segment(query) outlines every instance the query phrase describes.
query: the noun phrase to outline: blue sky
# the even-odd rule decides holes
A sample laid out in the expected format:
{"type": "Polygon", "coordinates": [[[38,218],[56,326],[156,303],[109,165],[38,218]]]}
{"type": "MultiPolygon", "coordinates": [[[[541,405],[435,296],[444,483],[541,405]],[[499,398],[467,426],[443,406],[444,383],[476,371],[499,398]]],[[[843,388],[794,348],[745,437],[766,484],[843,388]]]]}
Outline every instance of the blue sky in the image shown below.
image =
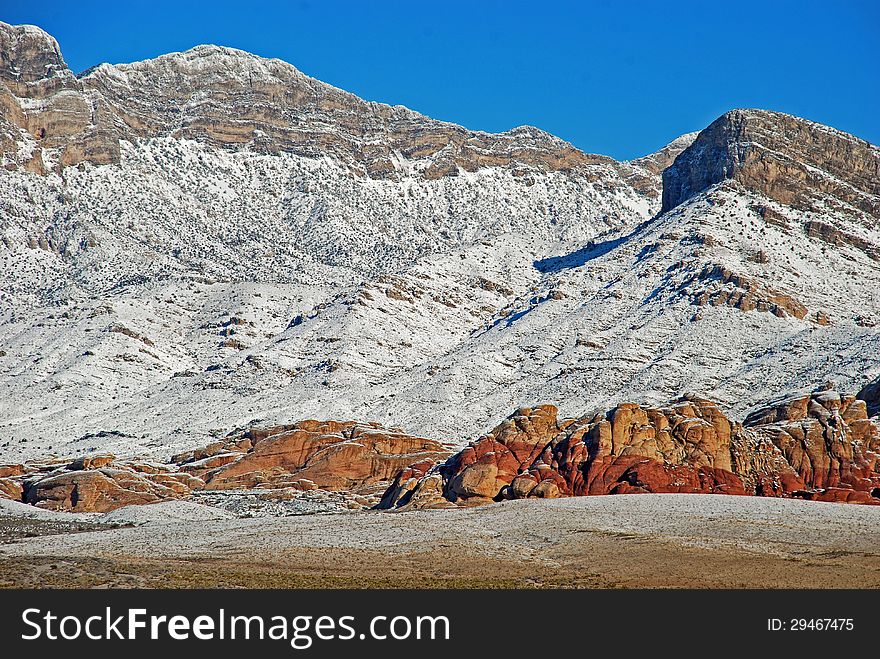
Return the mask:
{"type": "Polygon", "coordinates": [[[206,43],[226,45],[289,61],[306,73],[371,100],[407,106],[431,116],[481,130],[499,131],[523,124],[535,125],[592,152],[626,159],[649,153],[683,133],[699,129],[733,107],[759,107],[787,112],[820,121],[880,144],[880,0],[685,2],[608,1],[600,2],[418,0],[262,2],[255,0],[231,2],[93,2],[0,0],[0,21],[37,24],[57,37],[70,68],[79,71],[103,61],[124,63],[206,43]]]}

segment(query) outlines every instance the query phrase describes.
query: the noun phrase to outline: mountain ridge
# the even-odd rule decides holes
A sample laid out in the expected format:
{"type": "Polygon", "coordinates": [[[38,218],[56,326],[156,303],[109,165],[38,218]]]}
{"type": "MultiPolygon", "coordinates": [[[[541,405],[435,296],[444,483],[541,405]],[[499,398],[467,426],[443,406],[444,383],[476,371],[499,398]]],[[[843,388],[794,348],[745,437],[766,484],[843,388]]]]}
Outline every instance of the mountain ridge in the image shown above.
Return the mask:
{"type": "MultiPolygon", "coordinates": [[[[350,93],[307,76],[290,63],[218,46],[199,46],[189,50],[129,64],[101,64],[74,78],[63,62],[60,51],[51,50],[69,81],[62,90],[83,93],[79,108],[72,108],[73,99],[66,99],[65,112],[78,114],[78,125],[66,127],[56,136],[48,125],[26,125],[29,132],[58,150],[58,166],[69,166],[85,161],[101,164],[119,162],[118,139],[173,134],[177,137],[193,137],[232,147],[245,144],[257,150],[290,151],[315,158],[329,151],[342,159],[358,173],[373,178],[398,177],[395,152],[414,162],[429,156],[429,162],[420,166],[427,178],[457,174],[460,168],[471,172],[483,164],[510,164],[514,157],[531,166],[549,170],[602,163],[616,166],[614,159],[590,155],[541,130],[516,128],[498,134],[467,130],[455,124],[437,121],[404,107],[365,101],[350,93]],[[210,89],[210,102],[193,105],[186,102],[186,81],[194,78],[197,72],[199,95],[210,89]],[[166,95],[154,82],[173,78],[176,96],[161,104],[166,95]],[[329,121],[341,134],[321,129],[320,122],[329,121]],[[212,101],[228,110],[217,115],[211,113],[212,101]],[[155,99],[161,101],[154,112],[150,104],[155,99]],[[175,116],[188,107],[192,115],[175,116]],[[231,58],[237,66],[225,66],[231,58]],[[246,98],[236,99],[235,95],[244,93],[246,98]],[[143,91],[150,99],[139,98],[143,91]],[[302,120],[309,124],[303,132],[302,120]],[[352,116],[355,110],[362,118],[352,116]]],[[[16,30],[9,25],[2,30],[6,44],[14,41],[16,30]]],[[[34,159],[29,162],[36,172],[47,169],[34,159]]],[[[56,47],[57,43],[45,34],[47,46],[56,47]]],[[[40,58],[26,49],[31,58],[40,58]]]]}
{"type": "MultiPolygon", "coordinates": [[[[367,101],[343,89],[322,81],[303,72],[294,65],[280,58],[261,56],[239,48],[207,43],[199,44],[185,50],[171,52],[132,62],[115,63],[103,62],[92,66],[77,74],[73,73],[64,61],[57,40],[37,25],[11,25],[0,22],[0,31],[8,45],[13,33],[20,32],[30,36],[36,36],[54,56],[45,65],[54,70],[59,69],[80,81],[109,71],[122,72],[145,70],[181,60],[208,59],[217,54],[239,61],[247,60],[267,64],[277,65],[316,86],[331,90],[365,105],[402,110],[437,124],[442,124],[459,128],[463,127],[453,122],[433,119],[404,105],[391,105],[377,101],[367,101]]],[[[709,129],[730,117],[753,114],[771,114],[779,119],[790,119],[835,133],[837,137],[853,140],[866,146],[874,146],[869,142],[840,130],[786,113],[755,108],[735,108],[726,112],[709,125],[709,129]]],[[[501,136],[525,132],[536,133],[572,148],[587,156],[615,160],[607,156],[584,152],[562,139],[535,126],[523,125],[496,133],[464,128],[468,133],[483,136],[501,136]]],[[[686,147],[702,130],[677,137],[655,153],[619,162],[637,162],[649,158],[667,150],[681,140],[686,147]]],[[[33,82],[52,77],[34,73],[33,82]]],[[[7,44],[4,55],[11,49],[7,44]]],[[[15,68],[10,60],[6,65],[15,68]]]]}

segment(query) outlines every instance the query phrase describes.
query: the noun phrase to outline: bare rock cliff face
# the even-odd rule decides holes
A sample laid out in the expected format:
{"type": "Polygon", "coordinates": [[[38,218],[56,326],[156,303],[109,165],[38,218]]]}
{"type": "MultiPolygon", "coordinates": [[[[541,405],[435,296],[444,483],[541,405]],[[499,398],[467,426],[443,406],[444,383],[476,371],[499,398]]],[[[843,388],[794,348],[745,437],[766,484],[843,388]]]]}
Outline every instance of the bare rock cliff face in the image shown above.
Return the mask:
{"type": "Polygon", "coordinates": [[[34,26],[12,26],[0,23],[0,156],[6,168],[22,168],[37,173],[45,173],[47,160],[55,160],[60,167],[87,160],[98,164],[119,161],[118,137],[110,131],[102,104],[90,94],[68,68],[54,38],[34,26]],[[50,158],[43,158],[45,149],[54,153],[50,158]]]}
{"type": "Polygon", "coordinates": [[[662,211],[667,211],[714,184],[730,179],[781,203],[803,209],[850,208],[880,219],[880,149],[867,142],[825,126],[784,114],[760,110],[735,110],[725,114],[700,133],[663,173],[662,211]]]}

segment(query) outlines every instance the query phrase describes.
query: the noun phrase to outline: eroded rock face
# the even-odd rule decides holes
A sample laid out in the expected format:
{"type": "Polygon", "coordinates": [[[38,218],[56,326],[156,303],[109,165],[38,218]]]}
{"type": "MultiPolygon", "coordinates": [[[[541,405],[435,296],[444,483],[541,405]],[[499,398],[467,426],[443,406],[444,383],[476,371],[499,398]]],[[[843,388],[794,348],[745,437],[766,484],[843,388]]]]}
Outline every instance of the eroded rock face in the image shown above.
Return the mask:
{"type": "Polygon", "coordinates": [[[413,436],[372,423],[325,421],[303,421],[290,425],[256,428],[236,433],[204,447],[173,456],[170,462],[162,464],[136,459],[121,459],[111,454],[92,454],[69,461],[48,461],[22,465],[0,465],[0,496],[50,509],[77,512],[106,512],[123,506],[144,504],[188,496],[196,490],[239,490],[262,489],[300,491],[317,489],[349,493],[358,501],[361,495],[378,496],[410,464],[410,473],[422,477],[430,466],[446,459],[451,452],[441,442],[413,436]]]}
{"type": "Polygon", "coordinates": [[[452,505],[444,496],[443,477],[438,469],[439,465],[433,460],[424,460],[400,471],[386,491],[377,507],[381,509],[400,508],[407,506],[422,508],[428,508],[447,507],[452,505]]]}
{"type": "Polygon", "coordinates": [[[871,491],[880,486],[880,472],[878,468],[880,437],[877,424],[868,419],[866,403],[852,395],[842,395],[830,389],[783,401],[777,405],[753,412],[744,423],[759,436],[769,439],[800,478],[809,497],[824,500],[841,500],[841,494],[834,494],[835,490],[846,490],[865,493],[869,499],[871,491]],[[815,490],[830,491],[826,494],[815,490]]]}
{"type": "Polygon", "coordinates": [[[712,402],[694,398],[680,401],[667,408],[644,408],[631,403],[621,404],[607,413],[575,420],[559,420],[554,406],[521,409],[488,435],[473,443],[448,461],[444,468],[446,496],[453,501],[486,501],[500,498],[553,497],[639,492],[722,492],[734,494],[745,494],[741,480],[732,472],[731,435],[736,430],[712,402]]]}
{"type": "Polygon", "coordinates": [[[728,419],[713,402],[690,395],[662,409],[624,403],[607,412],[588,417],[559,420],[553,405],[520,409],[495,429],[436,467],[422,465],[402,472],[384,496],[381,507],[415,507],[439,505],[439,495],[459,505],[475,505],[501,499],[640,493],[711,493],[797,497],[823,501],[880,504],[880,471],[878,467],[880,427],[868,417],[865,403],[852,396],[825,390],[785,400],[751,414],[744,425],[728,419]]]}
{"type": "Polygon", "coordinates": [[[184,497],[205,484],[201,481],[187,474],[169,470],[150,473],[139,471],[128,465],[120,464],[88,469],[55,472],[24,485],[23,500],[38,507],[53,510],[76,512],[107,512],[123,506],[153,503],[165,500],[184,497]]]}
{"type": "Polygon", "coordinates": [[[16,501],[21,501],[23,494],[23,489],[20,483],[10,478],[0,477],[0,498],[4,498],[16,501]]]}
{"type": "Polygon", "coordinates": [[[56,40],[36,26],[13,26],[0,22],[0,155],[6,167],[20,167],[41,175],[48,171],[46,164],[54,162],[60,167],[76,164],[86,160],[100,165],[119,161],[119,125],[108,115],[106,104],[87,89],[65,64],[56,40]]]}
{"type": "Polygon", "coordinates": [[[707,266],[690,281],[685,282],[684,286],[693,285],[698,286],[692,295],[692,300],[695,305],[728,306],[744,311],[752,311],[769,312],[780,318],[791,317],[802,319],[807,318],[808,308],[792,296],[769,288],[752,278],[734,272],[724,266],[715,264],[707,266]]]}
{"type": "Polygon", "coordinates": [[[433,440],[411,436],[399,431],[386,429],[378,424],[361,424],[354,422],[320,421],[304,421],[297,424],[252,430],[189,456],[175,456],[180,462],[180,468],[204,479],[208,489],[236,489],[262,487],[318,488],[327,490],[361,492],[378,485],[383,489],[405,466],[427,460],[444,459],[450,452],[442,444],[433,440]]]}
{"type": "Polygon", "coordinates": [[[725,114],[700,133],[663,173],[662,211],[667,211],[714,184],[731,179],[780,203],[807,210],[829,199],[875,217],[880,217],[880,149],[867,142],[818,124],[784,114],[760,110],[735,110],[725,114]]]}

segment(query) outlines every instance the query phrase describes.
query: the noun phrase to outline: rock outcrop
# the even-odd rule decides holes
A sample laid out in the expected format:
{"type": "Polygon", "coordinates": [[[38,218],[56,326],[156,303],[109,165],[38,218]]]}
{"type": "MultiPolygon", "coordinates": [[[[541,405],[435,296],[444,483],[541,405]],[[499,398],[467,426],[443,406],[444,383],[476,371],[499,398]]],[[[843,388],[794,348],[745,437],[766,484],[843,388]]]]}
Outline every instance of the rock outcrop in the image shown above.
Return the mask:
{"type": "Polygon", "coordinates": [[[119,459],[111,454],[91,454],[74,460],[0,466],[0,497],[20,500],[47,509],[80,512],[105,512],[120,507],[186,497],[199,490],[325,490],[373,500],[381,508],[420,508],[479,505],[493,500],[638,493],[693,493],[797,497],[821,501],[880,504],[880,421],[869,418],[865,400],[827,388],[789,398],[752,412],[742,424],[729,420],[713,401],[689,395],[663,407],[647,407],[629,403],[577,419],[560,419],[552,404],[520,409],[489,433],[453,455],[444,444],[371,423],[312,421],[239,431],[205,447],[175,455],[169,463],[119,459]]]}
{"type": "Polygon", "coordinates": [[[16,501],[21,501],[23,494],[23,489],[20,483],[10,478],[6,478],[0,477],[0,498],[10,499],[16,501]]]}
{"type": "Polygon", "coordinates": [[[869,503],[880,503],[880,464],[880,432],[876,423],[869,419],[865,402],[852,395],[842,395],[832,390],[824,390],[810,395],[787,399],[776,405],[755,412],[748,416],[744,424],[759,436],[768,439],[782,455],[804,485],[792,491],[799,482],[793,481],[783,489],[784,493],[818,500],[869,503]]]}
{"type": "Polygon", "coordinates": [[[126,467],[104,467],[99,469],[55,474],[41,479],[24,490],[24,501],[41,508],[74,512],[107,512],[123,506],[145,504],[183,497],[204,484],[189,475],[166,471],[155,473],[145,473],[126,467]]]}
{"type": "Polygon", "coordinates": [[[880,505],[880,426],[868,417],[865,402],[827,389],[792,398],[752,413],[743,424],[730,421],[713,402],[691,395],[661,409],[623,403],[609,411],[578,419],[558,419],[554,405],[520,409],[490,433],[437,466],[418,464],[400,473],[383,498],[382,507],[436,507],[446,501],[466,506],[504,499],[638,493],[711,493],[789,497],[880,505]]]}
{"type": "Polygon", "coordinates": [[[780,318],[793,317],[800,319],[807,318],[808,308],[791,296],[780,291],[770,289],[753,278],[736,273],[724,266],[716,264],[706,266],[697,274],[683,284],[682,288],[694,288],[691,294],[692,302],[698,306],[728,306],[744,311],[753,311],[768,312],[780,318]]]}
{"type": "Polygon", "coordinates": [[[55,460],[14,466],[15,472],[6,480],[15,484],[10,497],[45,509],[74,512],[107,512],[123,506],[151,503],[188,496],[194,490],[204,487],[204,481],[177,469],[176,465],[160,464],[137,460],[121,460],[110,454],[94,454],[81,457],[69,462],[55,460]]]}
{"type": "Polygon", "coordinates": [[[695,397],[681,400],[667,408],[646,408],[630,403],[622,403],[609,412],[579,419],[558,420],[556,408],[550,405],[520,409],[488,435],[471,444],[444,465],[445,495],[453,502],[478,503],[501,498],[552,498],[563,496],[648,492],[684,492],[745,494],[742,482],[732,471],[731,438],[740,429],[728,421],[713,403],[695,397]]]}
{"type": "Polygon", "coordinates": [[[433,440],[411,436],[399,431],[386,429],[376,423],[366,424],[331,421],[303,421],[296,424],[251,430],[195,452],[174,456],[181,469],[205,479],[207,489],[244,489],[258,487],[311,489],[316,488],[335,491],[367,492],[379,485],[381,490],[406,466],[426,460],[444,459],[451,452],[442,444],[433,440]]]}
{"type": "Polygon", "coordinates": [[[761,110],[734,110],[723,115],[700,133],[690,146],[679,154],[672,165],[663,172],[662,211],[667,211],[716,183],[731,180],[783,204],[803,209],[823,208],[829,200],[835,205],[855,209],[875,218],[880,217],[880,149],[867,142],[828,127],[788,115],[761,110]]]}
{"type": "Polygon", "coordinates": [[[322,490],[347,493],[354,497],[377,495],[386,490],[395,475],[410,464],[433,464],[448,457],[450,451],[442,443],[383,428],[380,424],[330,421],[303,421],[292,425],[258,428],[236,433],[207,446],[173,456],[169,463],[157,463],[136,459],[123,460],[106,453],[89,454],[70,461],[51,461],[20,465],[0,465],[0,497],[26,502],[41,508],[74,512],[107,512],[123,506],[145,504],[186,497],[198,490],[249,490],[253,489],[322,490]]]}

